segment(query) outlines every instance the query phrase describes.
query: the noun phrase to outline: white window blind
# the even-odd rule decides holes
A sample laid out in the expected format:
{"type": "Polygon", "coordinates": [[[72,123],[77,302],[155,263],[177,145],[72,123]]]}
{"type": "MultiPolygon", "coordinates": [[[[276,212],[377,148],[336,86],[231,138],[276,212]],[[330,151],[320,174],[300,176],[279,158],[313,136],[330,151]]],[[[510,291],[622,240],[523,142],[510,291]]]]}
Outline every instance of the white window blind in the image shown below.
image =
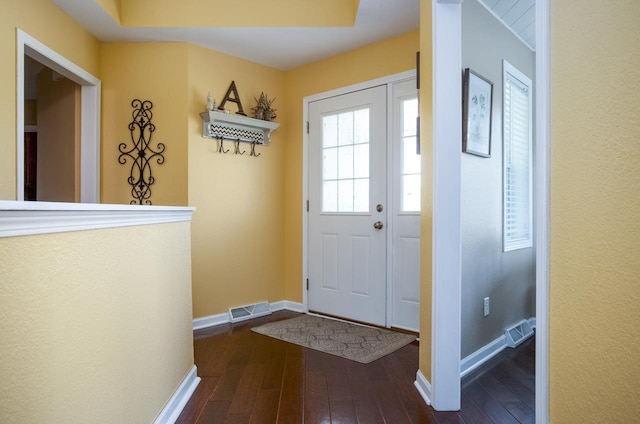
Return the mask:
{"type": "Polygon", "coordinates": [[[504,142],[503,159],[504,165],[503,204],[504,208],[503,219],[503,233],[504,251],[508,251],[532,246],[532,117],[531,80],[507,62],[503,60],[503,138],[504,142]]]}

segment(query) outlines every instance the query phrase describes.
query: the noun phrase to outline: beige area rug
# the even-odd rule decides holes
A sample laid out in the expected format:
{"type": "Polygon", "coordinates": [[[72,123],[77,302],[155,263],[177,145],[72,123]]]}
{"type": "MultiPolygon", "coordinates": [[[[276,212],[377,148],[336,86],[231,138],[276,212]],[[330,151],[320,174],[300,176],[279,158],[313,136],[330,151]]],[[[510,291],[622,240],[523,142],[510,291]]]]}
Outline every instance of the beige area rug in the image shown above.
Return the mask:
{"type": "Polygon", "coordinates": [[[252,328],[252,331],[309,348],[338,356],[366,364],[393,352],[402,347],[414,341],[416,337],[412,335],[315,316],[304,315],[296,318],[273,322],[252,328]]]}

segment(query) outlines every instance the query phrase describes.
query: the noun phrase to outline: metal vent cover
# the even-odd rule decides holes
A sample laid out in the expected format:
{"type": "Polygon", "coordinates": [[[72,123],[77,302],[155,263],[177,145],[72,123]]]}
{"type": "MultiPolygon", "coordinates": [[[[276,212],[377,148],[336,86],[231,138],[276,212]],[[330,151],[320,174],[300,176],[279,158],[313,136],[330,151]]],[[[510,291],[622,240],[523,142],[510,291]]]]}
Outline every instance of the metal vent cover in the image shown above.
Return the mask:
{"type": "Polygon", "coordinates": [[[230,322],[237,322],[258,317],[261,316],[268,315],[272,313],[268,302],[265,301],[257,303],[233,308],[229,308],[229,312],[230,322]]]}

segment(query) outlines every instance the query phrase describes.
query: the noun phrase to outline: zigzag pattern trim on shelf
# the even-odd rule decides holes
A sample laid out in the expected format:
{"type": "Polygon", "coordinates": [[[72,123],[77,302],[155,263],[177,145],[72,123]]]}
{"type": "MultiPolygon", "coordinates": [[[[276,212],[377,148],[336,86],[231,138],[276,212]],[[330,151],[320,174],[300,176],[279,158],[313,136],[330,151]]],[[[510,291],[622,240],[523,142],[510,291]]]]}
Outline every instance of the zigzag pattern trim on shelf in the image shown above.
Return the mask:
{"type": "Polygon", "coordinates": [[[262,144],[264,140],[264,133],[261,131],[255,131],[245,130],[233,128],[226,126],[217,125],[209,124],[209,135],[214,138],[220,138],[222,137],[231,140],[237,140],[261,143],[262,144]]]}

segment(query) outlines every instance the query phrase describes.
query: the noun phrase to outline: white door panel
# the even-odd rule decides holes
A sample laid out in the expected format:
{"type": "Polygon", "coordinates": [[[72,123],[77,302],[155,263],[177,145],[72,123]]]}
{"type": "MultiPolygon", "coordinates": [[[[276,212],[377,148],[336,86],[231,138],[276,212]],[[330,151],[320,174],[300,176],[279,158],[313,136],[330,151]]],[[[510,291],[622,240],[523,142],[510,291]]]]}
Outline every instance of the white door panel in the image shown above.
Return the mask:
{"type": "Polygon", "coordinates": [[[416,153],[417,145],[417,127],[416,119],[418,106],[415,79],[394,84],[392,90],[393,124],[391,134],[392,145],[391,150],[392,160],[392,192],[393,206],[391,214],[392,227],[390,265],[391,263],[392,297],[390,326],[419,331],[420,265],[420,156],[416,153]]]}
{"type": "Polygon", "coordinates": [[[377,204],[384,204],[386,199],[386,88],[382,86],[310,103],[309,114],[311,125],[309,137],[309,290],[308,305],[310,310],[380,325],[386,325],[386,213],[376,211],[377,204]],[[380,229],[373,228],[378,221],[384,226],[380,229]]]}

